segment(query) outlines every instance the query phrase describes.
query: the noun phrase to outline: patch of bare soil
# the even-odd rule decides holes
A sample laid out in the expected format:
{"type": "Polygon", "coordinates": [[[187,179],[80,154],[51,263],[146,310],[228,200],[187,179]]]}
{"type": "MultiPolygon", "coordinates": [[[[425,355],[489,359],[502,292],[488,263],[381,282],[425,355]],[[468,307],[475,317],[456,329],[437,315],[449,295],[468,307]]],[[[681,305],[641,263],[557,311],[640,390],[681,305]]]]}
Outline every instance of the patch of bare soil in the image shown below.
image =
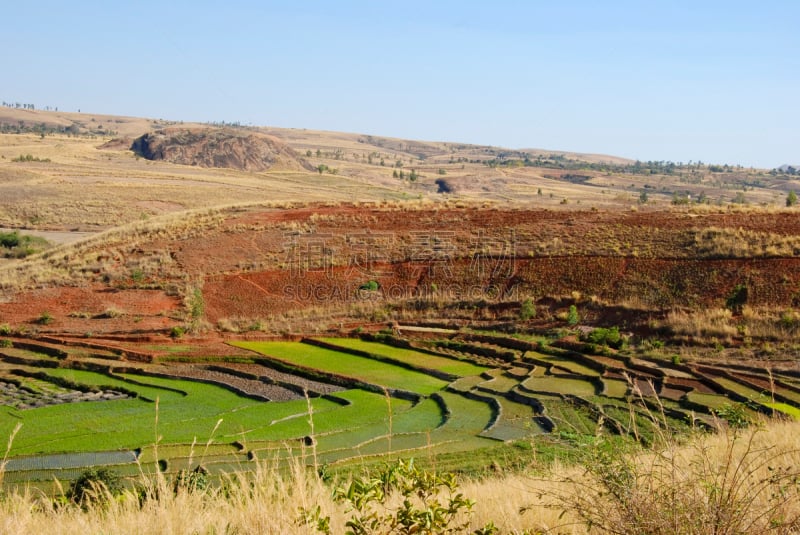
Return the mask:
{"type": "Polygon", "coordinates": [[[169,374],[177,377],[193,379],[216,384],[231,388],[248,396],[268,401],[286,401],[303,398],[299,393],[279,385],[258,379],[248,378],[233,373],[225,373],[224,368],[218,367],[209,368],[208,366],[188,364],[171,364],[168,368],[169,374]]]}
{"type": "Polygon", "coordinates": [[[181,299],[168,295],[162,290],[114,289],[99,283],[80,287],[60,287],[39,289],[17,295],[8,302],[0,303],[0,323],[21,327],[28,332],[76,334],[80,335],[138,331],[162,331],[180,323],[172,318],[182,313],[181,299]]]}
{"type": "Polygon", "coordinates": [[[276,382],[295,385],[301,389],[305,389],[310,393],[315,393],[323,395],[337,392],[345,390],[345,388],[331,384],[312,380],[285,373],[263,365],[254,363],[226,363],[222,366],[229,369],[251,374],[261,377],[267,377],[276,382]]]}

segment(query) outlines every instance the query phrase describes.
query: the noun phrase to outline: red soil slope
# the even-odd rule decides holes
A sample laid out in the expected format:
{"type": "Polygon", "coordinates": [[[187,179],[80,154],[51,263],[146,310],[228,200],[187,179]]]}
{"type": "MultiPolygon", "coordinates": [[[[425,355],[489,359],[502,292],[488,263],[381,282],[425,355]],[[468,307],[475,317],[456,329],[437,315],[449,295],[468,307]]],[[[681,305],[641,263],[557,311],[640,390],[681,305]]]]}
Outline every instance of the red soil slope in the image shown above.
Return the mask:
{"type": "Polygon", "coordinates": [[[558,211],[461,208],[400,208],[384,206],[315,206],[289,210],[261,209],[230,211],[221,225],[201,234],[167,239],[156,234],[131,246],[117,269],[156,252],[172,259],[173,264],[149,276],[148,291],[119,285],[120,273],[95,273],[87,284],[85,277],[70,287],[54,287],[13,295],[0,302],[0,323],[48,332],[86,333],[129,332],[166,329],[188,321],[182,299],[168,295],[166,288],[185,287],[188,280],[202,288],[205,319],[213,326],[220,320],[241,318],[268,319],[283,312],[327,308],[326,315],[347,316],[349,306],[406,299],[431,300],[493,301],[567,295],[575,292],[613,302],[634,299],[649,307],[721,306],[737,285],[747,285],[750,305],[790,306],[798,301],[800,286],[800,260],[792,255],[775,258],[697,258],[692,248],[692,234],[710,227],[748,230],[782,236],[800,235],[800,219],[793,213],[733,213],[558,211]],[[35,323],[44,311],[54,318],[48,325],[35,323]],[[378,291],[358,289],[371,281],[379,283],[378,291]]]}

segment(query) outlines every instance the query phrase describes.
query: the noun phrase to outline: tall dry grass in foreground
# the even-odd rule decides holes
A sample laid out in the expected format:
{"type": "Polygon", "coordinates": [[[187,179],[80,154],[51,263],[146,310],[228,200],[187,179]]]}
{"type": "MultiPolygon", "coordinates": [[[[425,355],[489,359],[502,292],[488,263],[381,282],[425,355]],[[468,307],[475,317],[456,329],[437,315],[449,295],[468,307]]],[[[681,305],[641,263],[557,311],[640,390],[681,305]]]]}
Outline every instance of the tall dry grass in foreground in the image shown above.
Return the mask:
{"type": "MultiPolygon", "coordinates": [[[[683,445],[671,441],[654,450],[633,449],[627,452],[601,446],[589,449],[586,466],[552,466],[547,472],[502,474],[485,479],[461,481],[457,491],[476,502],[470,516],[464,508],[450,525],[468,525],[457,532],[469,533],[493,523],[497,530],[483,533],[647,533],[658,534],[794,533],[800,531],[800,453],[797,449],[800,423],[772,422],[766,426],[697,437],[683,445]]],[[[316,522],[301,519],[301,511],[316,511],[315,519],[329,517],[330,533],[346,533],[346,523],[354,517],[353,502],[334,498],[335,488],[346,489],[350,482],[326,483],[298,462],[289,472],[280,472],[265,464],[256,472],[230,475],[220,488],[193,489],[191,485],[178,486],[159,475],[141,478],[139,492],[125,491],[122,495],[94,501],[82,507],[27,491],[4,494],[0,499],[0,532],[8,534],[114,534],[118,533],[167,534],[277,534],[318,533],[316,522]]],[[[393,517],[402,507],[402,498],[396,495],[375,506],[376,517],[393,517]]],[[[409,533],[400,529],[391,532],[384,522],[368,533],[409,533]]],[[[445,501],[453,495],[445,491],[445,501]]]]}

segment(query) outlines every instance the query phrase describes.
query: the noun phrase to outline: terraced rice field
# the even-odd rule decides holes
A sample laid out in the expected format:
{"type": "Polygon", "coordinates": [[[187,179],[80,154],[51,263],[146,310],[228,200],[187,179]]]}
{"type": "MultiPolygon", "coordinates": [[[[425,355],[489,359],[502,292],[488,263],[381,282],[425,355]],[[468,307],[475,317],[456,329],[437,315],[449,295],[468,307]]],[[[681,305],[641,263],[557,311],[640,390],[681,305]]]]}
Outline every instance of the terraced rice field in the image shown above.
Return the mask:
{"type": "Polygon", "coordinates": [[[522,381],[521,385],[525,389],[531,392],[542,392],[566,395],[574,395],[584,397],[592,396],[598,393],[597,388],[595,384],[584,379],[579,378],[561,377],[532,377],[522,381]]]}
{"type": "Polygon", "coordinates": [[[452,358],[447,358],[409,349],[395,347],[390,345],[353,338],[320,338],[324,342],[345,348],[352,349],[395,360],[420,368],[428,368],[463,377],[467,376],[478,375],[488,368],[479,366],[469,362],[452,358]]]}
{"type": "Polygon", "coordinates": [[[314,370],[360,380],[381,387],[392,389],[398,389],[425,395],[441,390],[448,384],[444,381],[417,371],[409,370],[381,361],[353,355],[298,342],[236,342],[236,346],[254,351],[291,364],[314,370]]]}
{"type": "Polygon", "coordinates": [[[0,431],[8,436],[19,421],[23,424],[13,441],[6,477],[6,484],[74,478],[89,465],[105,465],[132,477],[141,469],[174,472],[201,464],[212,473],[252,468],[254,460],[299,457],[310,463],[340,464],[356,460],[378,460],[388,455],[427,456],[463,452],[551,432],[573,441],[582,434],[593,435],[599,430],[645,437],[653,431],[652,407],[664,406],[667,426],[687,426],[693,411],[712,425],[715,412],[735,404],[734,399],[748,399],[750,412],[774,410],[799,418],[795,377],[774,377],[774,392],[787,394],[774,401],[762,393],[763,379],[756,373],[737,378],[724,369],[671,369],[660,379],[656,363],[649,362],[643,375],[620,359],[590,356],[571,358],[560,350],[551,354],[516,351],[521,359],[489,368],[479,353],[490,346],[501,352],[503,340],[474,347],[475,361],[469,361],[470,347],[461,342],[462,353],[454,358],[357,339],[323,338],[328,348],[300,342],[236,342],[235,346],[252,351],[252,360],[238,362],[141,364],[103,359],[67,350],[57,358],[28,349],[10,348],[0,359],[0,401],[7,409],[0,412],[0,431]],[[19,404],[10,392],[21,390],[34,401],[80,393],[69,404],[19,404]],[[631,384],[639,386],[638,394],[632,395],[631,384]],[[96,371],[75,368],[94,366],[96,371]],[[664,393],[657,403],[656,392],[664,393]]]}
{"type": "Polygon", "coordinates": [[[598,376],[599,372],[593,368],[564,356],[556,355],[545,355],[537,353],[529,352],[525,354],[525,359],[539,363],[545,366],[551,366],[556,370],[552,373],[562,373],[566,372],[571,374],[591,377],[592,376],[598,376]]]}

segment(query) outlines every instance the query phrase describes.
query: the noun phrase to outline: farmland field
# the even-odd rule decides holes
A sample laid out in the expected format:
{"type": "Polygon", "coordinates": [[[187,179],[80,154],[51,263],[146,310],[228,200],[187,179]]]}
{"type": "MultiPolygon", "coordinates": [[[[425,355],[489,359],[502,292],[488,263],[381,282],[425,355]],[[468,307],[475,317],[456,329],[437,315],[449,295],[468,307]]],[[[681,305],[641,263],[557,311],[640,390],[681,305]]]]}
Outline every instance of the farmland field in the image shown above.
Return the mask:
{"type": "MultiPolygon", "coordinates": [[[[644,433],[650,409],[641,405],[656,392],[645,388],[640,397],[632,396],[628,380],[609,377],[561,353],[535,355],[537,362],[555,367],[531,366],[526,358],[495,368],[355,338],[322,337],[328,348],[301,342],[277,341],[233,341],[230,346],[245,351],[232,362],[209,360],[209,364],[152,364],[93,372],[72,364],[95,362],[78,349],[53,363],[32,349],[25,352],[28,378],[9,368],[8,379],[26,386],[27,396],[45,396],[60,392],[62,383],[88,389],[116,389],[129,397],[19,409],[0,412],[0,432],[10,434],[17,423],[22,423],[10,451],[7,484],[76,477],[86,465],[104,464],[124,475],[134,475],[136,462],[151,471],[159,459],[170,473],[202,463],[211,473],[250,467],[253,460],[287,460],[291,458],[334,465],[400,455],[434,458],[440,455],[459,455],[554,432],[565,438],[596,433],[599,426],[616,433],[644,433]],[[291,371],[320,380],[338,379],[346,387],[325,396],[277,401],[245,396],[224,382],[272,376],[290,379],[291,371]],[[423,371],[445,372],[456,378],[451,383],[423,371]],[[375,358],[349,353],[356,350],[375,358]],[[279,368],[270,372],[270,362],[279,368]],[[367,384],[369,391],[356,387],[367,384]]],[[[685,388],[660,401],[680,428],[691,412],[703,406],[709,416],[733,405],[728,396],[685,388]]],[[[712,369],[714,383],[790,416],[797,416],[797,407],[783,403],[767,403],[754,389],[721,377],[723,372],[712,369]]],[[[702,385],[689,371],[672,371],[673,381],[702,385]]],[[[645,384],[634,369],[627,369],[635,384],[645,384]]],[[[181,353],[192,353],[192,347],[182,344],[181,353]]]]}
{"type": "Polygon", "coordinates": [[[355,338],[320,338],[325,342],[342,347],[353,349],[381,356],[387,357],[419,367],[429,368],[460,376],[467,376],[478,375],[487,369],[486,367],[478,366],[471,363],[432,355],[408,349],[395,347],[390,345],[366,341],[355,338]]]}
{"type": "Polygon", "coordinates": [[[355,378],[381,387],[405,390],[425,395],[441,390],[448,384],[444,381],[417,371],[407,370],[387,363],[297,342],[238,342],[234,345],[261,353],[269,357],[274,357],[296,365],[329,373],[355,378]]]}

